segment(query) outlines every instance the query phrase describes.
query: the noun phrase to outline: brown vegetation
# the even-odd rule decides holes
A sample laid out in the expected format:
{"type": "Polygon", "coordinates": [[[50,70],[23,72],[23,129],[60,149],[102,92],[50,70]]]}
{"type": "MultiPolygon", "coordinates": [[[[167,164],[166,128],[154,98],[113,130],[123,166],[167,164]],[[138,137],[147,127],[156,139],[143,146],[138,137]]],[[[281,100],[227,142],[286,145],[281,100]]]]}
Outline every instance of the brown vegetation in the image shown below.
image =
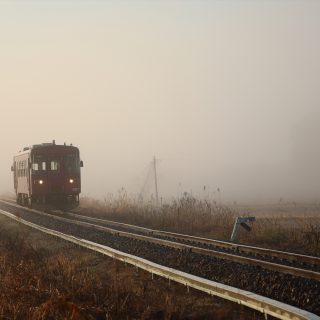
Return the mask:
{"type": "Polygon", "coordinates": [[[248,233],[243,231],[240,238],[242,243],[261,246],[274,249],[289,251],[317,256],[320,256],[320,220],[316,218],[306,217],[293,218],[289,216],[275,216],[267,218],[258,218],[253,227],[252,232],[248,233]]]}
{"type": "Polygon", "coordinates": [[[80,211],[87,214],[99,217],[113,220],[152,228],[197,235],[203,235],[203,234],[215,236],[225,239],[230,236],[236,214],[228,207],[219,205],[214,201],[199,200],[186,192],[178,201],[174,199],[169,203],[156,207],[152,201],[147,203],[127,196],[126,192],[122,188],[117,197],[110,196],[101,201],[86,197],[82,198],[80,211]]]}
{"type": "MultiPolygon", "coordinates": [[[[160,278],[152,281],[150,275],[116,261],[105,258],[62,242],[57,243],[56,239],[45,237],[46,241],[37,234],[35,239],[25,228],[19,227],[19,233],[5,230],[2,220],[2,225],[0,235],[0,319],[30,319],[34,320],[47,319],[71,319],[75,320],[110,319],[247,319],[248,313],[240,307],[228,302],[220,302],[207,295],[192,290],[189,294],[182,285],[175,286],[160,278]],[[35,244],[38,248],[34,248],[31,243],[35,244]]],[[[9,223],[6,219],[5,226],[9,223]]]]}

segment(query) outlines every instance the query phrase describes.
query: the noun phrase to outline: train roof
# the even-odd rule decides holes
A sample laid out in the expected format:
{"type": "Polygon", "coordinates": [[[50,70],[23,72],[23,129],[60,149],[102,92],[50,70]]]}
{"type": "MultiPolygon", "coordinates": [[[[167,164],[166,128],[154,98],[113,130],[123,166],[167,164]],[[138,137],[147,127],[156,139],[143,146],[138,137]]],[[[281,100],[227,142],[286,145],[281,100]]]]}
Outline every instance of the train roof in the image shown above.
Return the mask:
{"type": "Polygon", "coordinates": [[[22,151],[19,151],[19,153],[15,155],[18,156],[24,154],[29,153],[33,150],[38,149],[50,147],[54,146],[61,147],[72,148],[79,149],[71,144],[69,145],[68,146],[65,142],[63,145],[59,145],[55,143],[55,140],[52,141],[54,142],[48,143],[35,144],[33,145],[28,147],[24,147],[22,151]]]}

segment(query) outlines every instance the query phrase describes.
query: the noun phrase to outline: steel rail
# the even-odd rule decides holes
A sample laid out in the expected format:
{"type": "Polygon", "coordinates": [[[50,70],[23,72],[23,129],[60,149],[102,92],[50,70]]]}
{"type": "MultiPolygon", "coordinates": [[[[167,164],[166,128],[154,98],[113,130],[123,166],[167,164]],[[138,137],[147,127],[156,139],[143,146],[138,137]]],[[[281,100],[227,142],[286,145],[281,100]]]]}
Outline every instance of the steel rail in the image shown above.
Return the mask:
{"type": "Polygon", "coordinates": [[[246,291],[188,274],[171,268],[165,267],[147,260],[116,250],[112,248],[83,239],[72,236],[34,224],[18,217],[10,213],[0,209],[0,214],[16,221],[50,235],[73,243],[80,246],[135,266],[148,272],[182,284],[188,287],[194,288],[203,292],[243,305],[267,315],[280,319],[287,320],[320,320],[320,317],[314,314],[278,301],[271,299],[246,291]]]}
{"type": "MultiPolygon", "coordinates": [[[[206,249],[167,240],[155,238],[138,234],[135,234],[106,227],[86,222],[73,220],[28,208],[22,207],[24,209],[34,213],[49,217],[53,219],[77,225],[91,228],[105,232],[107,232],[117,236],[120,236],[143,241],[177,249],[192,252],[203,255],[216,257],[222,259],[233,261],[244,264],[260,266],[266,269],[291,275],[320,281],[320,273],[304,269],[297,268],[279,264],[265,261],[222,252],[206,249]]],[[[19,206],[14,204],[14,206],[21,207],[19,206]]]]}

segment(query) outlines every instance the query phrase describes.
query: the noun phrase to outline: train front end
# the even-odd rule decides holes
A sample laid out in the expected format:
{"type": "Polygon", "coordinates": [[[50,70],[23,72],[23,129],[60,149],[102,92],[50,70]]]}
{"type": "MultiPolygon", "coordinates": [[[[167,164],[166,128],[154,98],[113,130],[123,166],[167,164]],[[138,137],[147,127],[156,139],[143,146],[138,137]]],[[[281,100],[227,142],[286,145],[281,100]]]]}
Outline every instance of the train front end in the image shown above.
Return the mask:
{"type": "Polygon", "coordinates": [[[83,165],[80,159],[79,149],[77,147],[64,145],[57,145],[54,143],[50,144],[44,144],[32,147],[30,154],[30,191],[33,204],[34,203],[53,205],[55,207],[62,209],[70,209],[79,205],[79,195],[81,191],[81,178],[80,169],[83,165]]]}

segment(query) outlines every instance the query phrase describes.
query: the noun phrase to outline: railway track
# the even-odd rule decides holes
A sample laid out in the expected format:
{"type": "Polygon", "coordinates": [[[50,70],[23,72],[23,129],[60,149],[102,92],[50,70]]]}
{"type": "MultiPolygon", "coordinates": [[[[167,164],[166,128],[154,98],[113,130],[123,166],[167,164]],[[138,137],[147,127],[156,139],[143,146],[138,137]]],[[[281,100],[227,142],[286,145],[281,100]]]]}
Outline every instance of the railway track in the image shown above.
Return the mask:
{"type": "Polygon", "coordinates": [[[188,250],[199,253],[207,254],[213,256],[222,257],[242,263],[258,265],[273,270],[287,273],[311,279],[320,280],[320,258],[312,256],[298,254],[287,252],[268,249],[259,247],[249,246],[212,239],[198,237],[153,229],[102,219],[95,218],[71,212],[64,212],[61,220],[68,217],[77,221],[90,222],[82,224],[88,226],[123,236],[131,238],[143,240],[188,250]],[[107,227],[105,228],[99,228],[98,226],[107,227]],[[160,239],[155,241],[151,238],[160,239]],[[179,244],[173,244],[174,241],[179,244]]]}
{"type": "MultiPolygon", "coordinates": [[[[254,259],[241,255],[237,255],[205,248],[203,246],[212,246],[211,240],[215,244],[215,240],[199,238],[159,231],[87,217],[81,217],[73,213],[67,213],[63,216],[50,214],[27,209],[8,202],[1,201],[1,206],[17,216],[37,223],[43,226],[58,229],[65,233],[83,237],[91,241],[110,246],[116,249],[154,261],[201,277],[229,284],[234,284],[243,289],[266,295],[271,298],[288,303],[292,303],[298,307],[304,307],[308,310],[320,314],[320,310],[317,302],[320,292],[320,274],[316,271],[319,266],[319,258],[303,256],[304,269],[261,260],[261,251],[259,251],[260,259],[254,259]],[[128,232],[129,228],[137,233],[128,232]],[[193,246],[198,242],[201,246],[193,246]],[[164,258],[171,260],[167,263],[164,258]],[[89,227],[92,232],[87,232],[89,227]],[[188,241],[188,244],[182,243],[188,241]]],[[[250,248],[254,248],[256,256],[258,250],[266,250],[260,248],[240,246],[219,241],[218,244],[229,250],[241,252],[250,248]],[[227,245],[234,246],[231,250],[227,245]]],[[[297,261],[299,254],[292,259],[284,258],[288,253],[274,251],[271,253],[277,255],[276,260],[297,261]]]]}
{"type": "MultiPolygon", "coordinates": [[[[298,254],[287,252],[268,249],[259,247],[249,246],[211,239],[198,237],[176,233],[151,229],[123,223],[81,215],[73,212],[67,212],[65,215],[78,220],[91,222],[103,226],[110,226],[115,230],[126,232],[130,235],[129,229],[133,231],[137,234],[144,235],[148,237],[169,240],[188,245],[191,250],[195,250],[195,247],[206,249],[210,251],[219,252],[225,253],[227,258],[230,253],[230,259],[238,259],[239,262],[244,262],[260,264],[258,260],[269,262],[281,265],[288,266],[288,273],[291,273],[291,266],[295,269],[303,269],[313,271],[315,271],[310,273],[302,271],[296,275],[307,277],[314,279],[320,280],[319,276],[320,268],[320,258],[312,256],[298,254]],[[250,259],[239,259],[234,256],[246,257],[250,259]]],[[[268,268],[268,263],[264,264],[260,265],[268,268]]],[[[280,270],[286,273],[286,268],[285,267],[280,270]]],[[[274,270],[272,264],[270,264],[272,270],[274,270]]],[[[204,249],[202,252],[206,252],[204,249]]]]}
{"type": "MultiPolygon", "coordinates": [[[[85,216],[69,212],[65,212],[61,215],[56,215],[58,220],[67,222],[71,219],[78,225],[96,229],[104,232],[108,232],[114,235],[120,236],[152,243],[209,256],[230,260],[249,265],[259,266],[274,271],[290,274],[296,276],[320,281],[320,258],[316,257],[308,256],[256,247],[242,245],[210,239],[150,229],[122,223],[85,216]],[[135,231],[130,233],[128,230],[135,231]]],[[[47,215],[49,213],[41,213],[47,215]]]]}

